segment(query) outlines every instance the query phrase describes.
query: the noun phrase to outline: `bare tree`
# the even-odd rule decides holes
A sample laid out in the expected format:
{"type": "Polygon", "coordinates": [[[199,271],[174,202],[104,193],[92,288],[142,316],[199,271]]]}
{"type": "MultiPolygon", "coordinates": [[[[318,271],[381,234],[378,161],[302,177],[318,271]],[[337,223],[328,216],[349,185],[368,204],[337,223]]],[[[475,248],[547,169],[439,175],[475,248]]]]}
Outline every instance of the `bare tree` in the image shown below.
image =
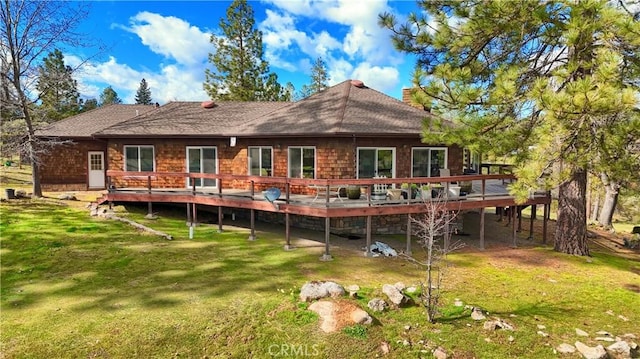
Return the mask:
{"type": "Polygon", "coordinates": [[[59,48],[83,46],[82,36],[73,31],[87,15],[86,3],[55,1],[1,0],[0,5],[0,25],[1,29],[0,54],[0,65],[2,85],[1,107],[2,123],[17,121],[22,124],[22,130],[12,136],[13,141],[19,140],[10,144],[4,142],[10,138],[3,138],[3,150],[16,150],[33,165],[33,197],[40,197],[42,193],[39,176],[38,161],[41,155],[49,150],[52,143],[38,139],[36,133],[41,116],[37,110],[38,93],[35,91],[38,73],[38,66],[47,53],[59,48]]]}
{"type": "Polygon", "coordinates": [[[456,229],[455,225],[460,213],[447,210],[447,202],[446,195],[440,195],[436,198],[430,199],[424,199],[424,212],[418,215],[410,217],[411,221],[412,234],[417,237],[418,242],[425,253],[425,259],[420,259],[403,253],[403,257],[425,269],[425,277],[421,284],[421,298],[427,314],[428,321],[434,323],[439,311],[442,283],[446,273],[447,263],[446,258],[447,254],[463,247],[463,243],[458,241],[451,243],[451,235],[456,229]]]}

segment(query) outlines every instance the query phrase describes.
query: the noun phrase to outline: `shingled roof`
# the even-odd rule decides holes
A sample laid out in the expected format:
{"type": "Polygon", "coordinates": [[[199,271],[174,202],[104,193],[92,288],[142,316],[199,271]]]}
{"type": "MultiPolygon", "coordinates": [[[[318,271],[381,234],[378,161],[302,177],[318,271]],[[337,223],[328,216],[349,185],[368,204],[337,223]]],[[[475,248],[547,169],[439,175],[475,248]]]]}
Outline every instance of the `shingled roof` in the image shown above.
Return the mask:
{"type": "Polygon", "coordinates": [[[135,117],[150,112],[156,108],[152,105],[137,105],[111,104],[94,109],[56,122],[36,131],[36,136],[43,137],[83,138],[91,138],[93,134],[115,124],[131,119],[135,117]]]}
{"type": "Polygon", "coordinates": [[[206,102],[171,102],[158,108],[142,105],[112,105],[100,108],[57,122],[38,132],[38,136],[70,137],[74,138],[89,137],[222,137],[235,136],[239,137],[292,136],[349,136],[354,135],[367,136],[420,135],[422,128],[423,120],[431,114],[366,86],[361,81],[348,80],[297,102],[242,102],[238,101],[206,102]]]}
{"type": "Polygon", "coordinates": [[[260,118],[280,108],[291,105],[291,102],[257,102],[226,101],[217,103],[211,108],[204,108],[201,102],[171,102],[162,106],[155,111],[112,126],[96,133],[95,137],[149,137],[158,136],[162,137],[171,136],[237,136],[244,123],[251,119],[260,118]]]}
{"type": "Polygon", "coordinates": [[[423,120],[431,114],[368,87],[358,80],[347,80],[275,112],[248,122],[243,126],[240,133],[248,135],[349,135],[353,134],[362,135],[404,135],[421,133],[423,120]]]}

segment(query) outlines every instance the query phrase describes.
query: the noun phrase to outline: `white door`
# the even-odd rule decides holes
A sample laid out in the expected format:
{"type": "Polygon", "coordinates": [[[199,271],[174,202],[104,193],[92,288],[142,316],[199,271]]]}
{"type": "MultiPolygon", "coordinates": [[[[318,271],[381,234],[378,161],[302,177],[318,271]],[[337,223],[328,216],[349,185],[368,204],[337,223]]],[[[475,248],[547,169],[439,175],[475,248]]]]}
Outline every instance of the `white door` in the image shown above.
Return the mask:
{"type": "Polygon", "coordinates": [[[100,151],[89,151],[88,154],[88,165],[89,171],[88,182],[89,180],[88,187],[91,188],[105,188],[105,175],[104,156],[104,152],[100,151]]]}

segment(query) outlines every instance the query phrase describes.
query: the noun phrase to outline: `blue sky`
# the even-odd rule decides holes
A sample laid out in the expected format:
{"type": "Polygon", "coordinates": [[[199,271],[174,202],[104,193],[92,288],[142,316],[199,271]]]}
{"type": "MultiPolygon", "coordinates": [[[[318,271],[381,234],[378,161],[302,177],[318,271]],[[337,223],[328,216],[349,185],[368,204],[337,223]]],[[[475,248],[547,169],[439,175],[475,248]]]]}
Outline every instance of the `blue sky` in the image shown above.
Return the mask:
{"type": "MultiPolygon", "coordinates": [[[[210,34],[221,34],[218,24],[232,1],[89,1],[90,14],[79,30],[105,49],[97,53],[95,48],[64,49],[65,62],[73,67],[83,63],[75,74],[82,97],[97,98],[106,86],[112,86],[125,103],[133,103],[135,93],[143,77],[148,82],[154,101],[163,104],[170,101],[200,101],[208,98],[202,88],[205,68],[211,68],[206,56],[214,50],[209,41],[210,34]]],[[[393,49],[389,32],[377,25],[378,14],[385,11],[396,13],[401,19],[416,8],[416,1],[362,0],[258,0],[249,2],[254,11],[257,28],[263,32],[265,59],[269,62],[271,71],[277,74],[281,83],[292,82],[297,90],[309,82],[310,67],[317,57],[323,57],[329,71],[331,85],[350,79],[360,79],[368,86],[396,98],[401,98],[401,88],[410,86],[414,59],[393,49]]]]}

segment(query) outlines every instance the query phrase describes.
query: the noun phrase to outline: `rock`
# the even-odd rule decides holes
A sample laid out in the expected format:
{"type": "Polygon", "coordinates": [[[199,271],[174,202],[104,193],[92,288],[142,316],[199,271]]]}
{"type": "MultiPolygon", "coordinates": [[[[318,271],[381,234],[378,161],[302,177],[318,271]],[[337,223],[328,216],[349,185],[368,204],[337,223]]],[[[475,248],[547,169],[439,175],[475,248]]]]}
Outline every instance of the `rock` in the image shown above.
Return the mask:
{"type": "Polygon", "coordinates": [[[411,329],[411,325],[405,325],[404,328],[405,331],[409,331],[411,329]]]}
{"type": "Polygon", "coordinates": [[[325,301],[318,301],[311,304],[308,309],[316,313],[320,316],[321,322],[320,327],[322,331],[326,333],[335,332],[337,328],[337,323],[335,318],[333,314],[335,309],[333,302],[325,301]]]}
{"type": "Polygon", "coordinates": [[[600,331],[596,332],[597,335],[602,336],[611,336],[611,334],[609,332],[605,331],[600,331]]]}
{"type": "Polygon", "coordinates": [[[357,285],[351,285],[346,288],[349,292],[349,296],[352,298],[357,298],[357,293],[360,289],[361,288],[357,285]]]}
{"type": "Polygon", "coordinates": [[[338,297],[344,295],[345,291],[343,287],[338,284],[334,282],[328,281],[327,282],[321,281],[312,281],[304,284],[301,289],[300,296],[300,301],[311,301],[322,298],[329,297],[338,297]]]}
{"type": "Polygon", "coordinates": [[[589,335],[588,333],[580,329],[577,328],[575,329],[576,335],[584,337],[588,337],[589,335]]]}
{"type": "Polygon", "coordinates": [[[409,346],[411,345],[410,341],[409,341],[406,339],[405,338],[402,342],[403,346],[409,346]]]}
{"type": "Polygon", "coordinates": [[[501,329],[513,331],[514,330],[513,326],[500,319],[495,319],[497,320],[490,320],[486,321],[483,325],[484,330],[494,330],[501,329]]]}
{"type": "Polygon", "coordinates": [[[439,347],[437,347],[433,352],[433,357],[437,359],[447,359],[447,357],[448,357],[446,352],[443,348],[439,347]]]}
{"type": "Polygon", "coordinates": [[[385,355],[389,354],[390,350],[390,346],[388,342],[384,341],[382,343],[381,341],[380,348],[381,350],[383,355],[385,355]]]}
{"type": "Polygon", "coordinates": [[[508,339],[509,342],[512,342],[516,339],[512,336],[509,336],[508,339]]]}
{"type": "Polygon", "coordinates": [[[406,287],[404,283],[402,282],[396,282],[394,285],[398,291],[403,291],[406,287]]]}
{"type": "Polygon", "coordinates": [[[611,359],[628,359],[632,358],[631,353],[631,348],[626,341],[619,341],[612,344],[607,347],[606,351],[611,359]]]}
{"type": "Polygon", "coordinates": [[[462,301],[460,299],[456,298],[454,302],[454,306],[458,307],[462,307],[464,305],[462,301]]]}
{"type": "Polygon", "coordinates": [[[372,298],[368,303],[368,308],[375,312],[381,312],[385,310],[385,309],[388,305],[383,299],[379,298],[372,298]]]}
{"type": "Polygon", "coordinates": [[[610,337],[596,337],[595,340],[597,341],[601,341],[614,342],[615,340],[614,338],[610,337]]]}
{"type": "Polygon", "coordinates": [[[563,343],[556,347],[556,349],[559,353],[564,354],[574,353],[576,350],[576,348],[572,345],[567,343],[563,343]]]}
{"type": "Polygon", "coordinates": [[[372,323],[373,322],[373,318],[365,311],[359,308],[357,308],[352,311],[350,316],[352,321],[357,324],[363,324],[368,325],[372,323]]]}
{"type": "Polygon", "coordinates": [[[406,288],[405,292],[410,293],[415,293],[417,291],[417,287],[415,286],[411,286],[406,288]]]}
{"type": "Polygon", "coordinates": [[[481,309],[482,308],[477,307],[473,307],[472,309],[471,316],[472,319],[477,321],[486,319],[486,318],[481,309]]]}
{"type": "Polygon", "coordinates": [[[541,324],[538,324],[537,327],[538,329],[543,330],[541,329],[546,329],[546,326],[541,324]]]}
{"type": "Polygon", "coordinates": [[[384,284],[382,290],[384,294],[386,294],[390,301],[397,306],[398,306],[404,303],[408,302],[408,298],[399,290],[394,286],[389,284],[384,284]]]}
{"type": "Polygon", "coordinates": [[[66,200],[73,201],[77,200],[77,199],[74,194],[68,193],[64,193],[66,194],[62,194],[57,198],[60,200],[66,200]]]}
{"type": "Polygon", "coordinates": [[[543,337],[548,337],[548,334],[542,331],[538,331],[537,334],[543,337]]]}
{"type": "Polygon", "coordinates": [[[624,338],[627,339],[637,339],[637,336],[635,334],[631,333],[627,333],[621,336],[624,338]]]}
{"type": "Polygon", "coordinates": [[[603,346],[599,345],[595,347],[590,347],[583,343],[576,340],[575,346],[577,350],[582,354],[585,359],[603,359],[607,358],[607,353],[603,346]]]}
{"type": "Polygon", "coordinates": [[[618,315],[618,318],[621,319],[621,320],[627,322],[625,321],[629,321],[630,320],[626,317],[622,315],[618,315]]]}

